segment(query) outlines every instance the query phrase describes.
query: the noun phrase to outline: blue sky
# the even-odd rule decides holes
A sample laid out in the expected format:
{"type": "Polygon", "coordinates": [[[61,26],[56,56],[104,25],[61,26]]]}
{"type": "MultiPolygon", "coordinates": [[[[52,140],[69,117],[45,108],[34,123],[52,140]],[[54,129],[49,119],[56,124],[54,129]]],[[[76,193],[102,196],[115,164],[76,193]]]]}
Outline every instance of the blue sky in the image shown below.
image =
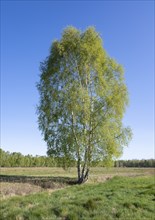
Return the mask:
{"type": "Polygon", "coordinates": [[[46,155],[46,144],[43,140],[37,124],[36,106],[38,103],[39,97],[38,92],[35,86],[39,79],[39,63],[45,59],[49,52],[49,48],[53,40],[61,37],[62,30],[68,25],[72,25],[84,31],[89,26],[94,25],[103,38],[103,45],[109,55],[124,66],[125,72],[126,83],[128,87],[130,98],[130,105],[127,110],[123,121],[125,125],[129,125],[132,129],[134,134],[133,139],[129,146],[124,149],[122,159],[145,158],[154,158],[154,1],[138,1],[1,1],[1,146],[4,150],[12,152],[16,151],[24,154],[41,155],[46,155]]]}

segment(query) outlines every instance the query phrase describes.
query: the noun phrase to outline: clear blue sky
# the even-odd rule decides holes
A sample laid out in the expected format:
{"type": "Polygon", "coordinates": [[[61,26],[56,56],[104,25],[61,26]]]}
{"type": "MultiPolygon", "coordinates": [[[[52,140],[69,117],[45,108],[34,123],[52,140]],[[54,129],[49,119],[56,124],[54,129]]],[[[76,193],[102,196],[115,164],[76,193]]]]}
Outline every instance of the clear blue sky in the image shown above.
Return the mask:
{"type": "Polygon", "coordinates": [[[4,150],[12,152],[20,152],[24,154],[41,155],[46,155],[46,144],[43,140],[37,124],[36,105],[38,104],[39,96],[35,85],[39,78],[39,63],[45,59],[49,52],[49,48],[53,40],[61,37],[62,29],[69,25],[72,25],[82,30],[91,25],[95,26],[97,31],[101,33],[105,48],[109,55],[114,58],[124,66],[126,82],[129,90],[130,98],[130,105],[124,117],[124,124],[131,126],[134,134],[133,139],[129,146],[124,149],[123,159],[142,158],[154,158],[154,36],[154,1],[137,1],[1,1],[1,146],[4,150]]]}

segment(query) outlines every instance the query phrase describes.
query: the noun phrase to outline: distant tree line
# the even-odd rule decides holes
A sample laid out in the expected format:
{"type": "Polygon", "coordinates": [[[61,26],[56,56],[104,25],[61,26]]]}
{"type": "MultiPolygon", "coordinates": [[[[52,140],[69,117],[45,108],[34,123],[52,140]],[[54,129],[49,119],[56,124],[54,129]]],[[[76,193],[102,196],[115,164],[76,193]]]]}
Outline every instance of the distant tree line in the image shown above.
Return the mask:
{"type": "MultiPolygon", "coordinates": [[[[23,155],[20,153],[16,152],[10,153],[8,150],[7,152],[1,149],[0,150],[0,167],[62,167],[66,168],[69,166],[66,164],[66,160],[62,157],[57,157],[41,156],[35,155],[37,156],[27,155],[23,155]]],[[[113,164],[114,167],[155,167],[155,159],[150,159],[144,160],[146,159],[139,160],[133,159],[135,160],[122,160],[114,161],[113,164]]],[[[106,163],[99,161],[97,162],[93,161],[92,164],[92,166],[106,166],[106,163]]],[[[74,161],[69,161],[69,162],[73,168],[74,167],[76,166],[76,161],[72,160],[74,161]]]]}
{"type": "Polygon", "coordinates": [[[143,159],[139,160],[137,159],[134,159],[130,160],[119,160],[114,162],[114,166],[117,167],[155,167],[155,159],[143,159]]]}
{"type": "MultiPolygon", "coordinates": [[[[65,167],[63,168],[67,167],[66,160],[65,162],[64,158],[53,157],[43,156],[37,156],[39,155],[34,156],[27,154],[29,155],[22,155],[21,153],[17,152],[10,153],[9,151],[5,152],[4,150],[0,149],[0,167],[65,167]]],[[[73,165],[71,166],[75,166],[75,161],[70,161],[70,163],[73,165]]]]}

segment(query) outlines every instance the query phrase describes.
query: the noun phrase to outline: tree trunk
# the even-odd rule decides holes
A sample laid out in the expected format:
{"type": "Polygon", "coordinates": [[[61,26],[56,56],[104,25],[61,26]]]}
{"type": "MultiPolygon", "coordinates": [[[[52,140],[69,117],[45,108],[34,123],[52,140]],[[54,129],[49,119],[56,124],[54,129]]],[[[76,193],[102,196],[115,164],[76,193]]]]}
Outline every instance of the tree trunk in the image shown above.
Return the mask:
{"type": "Polygon", "coordinates": [[[84,169],[84,172],[81,172],[79,176],[79,172],[78,175],[78,179],[77,183],[80,184],[85,183],[88,179],[89,173],[89,169],[88,167],[85,171],[84,169]]]}
{"type": "Polygon", "coordinates": [[[78,178],[79,181],[81,174],[81,167],[80,160],[78,158],[77,166],[78,178]]]}

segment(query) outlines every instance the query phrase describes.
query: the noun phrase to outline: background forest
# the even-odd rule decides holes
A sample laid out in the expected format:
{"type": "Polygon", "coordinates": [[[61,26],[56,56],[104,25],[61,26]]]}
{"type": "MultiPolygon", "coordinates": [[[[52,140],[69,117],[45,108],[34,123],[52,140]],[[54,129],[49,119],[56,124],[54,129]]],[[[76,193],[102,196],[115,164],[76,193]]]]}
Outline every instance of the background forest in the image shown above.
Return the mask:
{"type": "MultiPolygon", "coordinates": [[[[12,153],[8,151],[7,152],[1,149],[0,150],[0,167],[62,167],[66,168],[67,166],[63,157],[55,157],[41,156],[35,155],[37,156],[27,155],[22,155],[21,153],[17,152],[12,152],[12,153]]],[[[139,160],[137,159],[133,159],[131,160],[121,160],[113,161],[113,162],[112,166],[117,167],[155,167],[155,159],[143,159],[139,160]]],[[[107,165],[103,162],[99,161],[93,161],[92,163],[92,167],[98,166],[103,167],[107,165]]],[[[76,161],[73,160],[71,164],[72,164],[72,167],[76,166],[76,161]]]]}

